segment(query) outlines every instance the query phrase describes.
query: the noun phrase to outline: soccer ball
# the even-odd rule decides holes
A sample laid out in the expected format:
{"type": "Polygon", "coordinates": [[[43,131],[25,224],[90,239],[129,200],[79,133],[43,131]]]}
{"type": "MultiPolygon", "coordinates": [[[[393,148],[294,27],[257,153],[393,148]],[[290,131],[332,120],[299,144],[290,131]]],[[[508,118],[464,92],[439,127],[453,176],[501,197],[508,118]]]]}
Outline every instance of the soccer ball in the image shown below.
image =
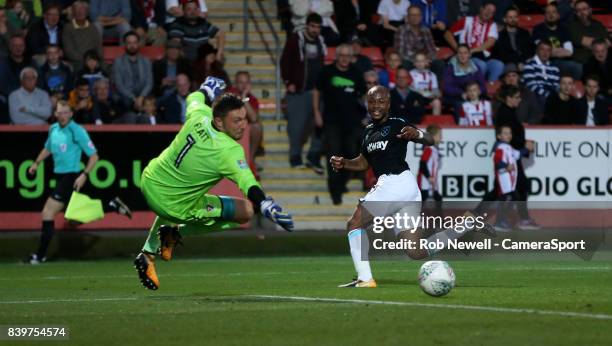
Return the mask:
{"type": "Polygon", "coordinates": [[[422,290],[429,295],[436,297],[440,297],[449,293],[455,284],[455,275],[453,270],[447,262],[439,260],[429,261],[423,264],[419,270],[418,281],[422,290]]]}

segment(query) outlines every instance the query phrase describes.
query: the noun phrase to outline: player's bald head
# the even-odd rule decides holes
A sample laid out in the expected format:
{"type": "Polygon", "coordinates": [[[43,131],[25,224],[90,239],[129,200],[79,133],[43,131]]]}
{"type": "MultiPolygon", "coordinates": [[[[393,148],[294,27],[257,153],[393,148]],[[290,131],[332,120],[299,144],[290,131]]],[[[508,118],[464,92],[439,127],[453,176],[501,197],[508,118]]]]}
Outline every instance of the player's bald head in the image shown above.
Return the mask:
{"type": "Polygon", "coordinates": [[[368,111],[370,115],[375,122],[384,121],[388,115],[388,113],[390,106],[390,93],[388,88],[381,86],[375,86],[368,90],[367,99],[368,111]]]}
{"type": "Polygon", "coordinates": [[[368,99],[371,98],[390,98],[390,94],[389,89],[383,86],[378,85],[373,87],[369,89],[367,95],[368,99]]]}

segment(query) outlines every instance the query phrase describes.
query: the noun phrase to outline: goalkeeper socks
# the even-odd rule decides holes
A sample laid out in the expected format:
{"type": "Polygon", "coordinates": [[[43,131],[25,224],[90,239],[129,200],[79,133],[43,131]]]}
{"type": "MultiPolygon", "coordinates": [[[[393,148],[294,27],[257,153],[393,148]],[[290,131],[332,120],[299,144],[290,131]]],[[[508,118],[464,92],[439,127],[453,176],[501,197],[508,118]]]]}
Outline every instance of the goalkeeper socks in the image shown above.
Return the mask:
{"type": "Polygon", "coordinates": [[[49,221],[43,221],[42,224],[41,236],[39,246],[37,253],[37,259],[42,260],[46,255],[48,247],[53,237],[54,231],[54,219],[49,221]]]}
{"type": "Polygon", "coordinates": [[[157,254],[159,252],[160,244],[160,240],[158,234],[159,227],[164,224],[164,220],[157,216],[154,222],[149,231],[149,235],[142,249],[142,251],[153,254],[157,254]]]}
{"type": "Polygon", "coordinates": [[[362,281],[368,281],[372,279],[372,275],[370,265],[368,258],[369,246],[367,234],[365,230],[361,229],[354,229],[348,233],[348,237],[352,259],[354,263],[355,269],[358,275],[358,279],[362,281]],[[362,258],[366,258],[366,260],[362,260],[362,258]]]}

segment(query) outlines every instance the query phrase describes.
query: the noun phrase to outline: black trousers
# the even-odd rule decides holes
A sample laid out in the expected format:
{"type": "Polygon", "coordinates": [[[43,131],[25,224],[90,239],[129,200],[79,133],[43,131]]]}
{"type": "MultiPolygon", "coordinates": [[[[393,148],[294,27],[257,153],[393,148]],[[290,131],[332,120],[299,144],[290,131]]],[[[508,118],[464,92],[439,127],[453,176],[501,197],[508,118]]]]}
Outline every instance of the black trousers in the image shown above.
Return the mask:
{"type": "Polygon", "coordinates": [[[362,132],[362,128],[358,126],[343,124],[325,124],[323,130],[323,140],[325,144],[325,149],[327,156],[328,190],[333,198],[341,197],[346,190],[346,185],[351,175],[351,171],[343,170],[336,172],[333,170],[329,161],[332,156],[340,156],[349,159],[353,159],[359,155],[359,142],[362,132]]]}

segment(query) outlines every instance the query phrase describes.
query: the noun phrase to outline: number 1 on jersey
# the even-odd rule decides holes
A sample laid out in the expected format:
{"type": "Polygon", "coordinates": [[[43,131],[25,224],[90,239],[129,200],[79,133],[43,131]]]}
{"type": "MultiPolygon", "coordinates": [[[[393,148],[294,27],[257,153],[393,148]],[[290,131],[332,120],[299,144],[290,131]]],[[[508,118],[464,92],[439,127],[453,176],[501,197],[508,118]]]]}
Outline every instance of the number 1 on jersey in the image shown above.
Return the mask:
{"type": "Polygon", "coordinates": [[[177,169],[180,165],[183,159],[187,153],[192,147],[195,143],[195,139],[190,135],[192,134],[188,134],[186,138],[187,142],[180,152],[175,161],[174,164],[177,169]]]}

